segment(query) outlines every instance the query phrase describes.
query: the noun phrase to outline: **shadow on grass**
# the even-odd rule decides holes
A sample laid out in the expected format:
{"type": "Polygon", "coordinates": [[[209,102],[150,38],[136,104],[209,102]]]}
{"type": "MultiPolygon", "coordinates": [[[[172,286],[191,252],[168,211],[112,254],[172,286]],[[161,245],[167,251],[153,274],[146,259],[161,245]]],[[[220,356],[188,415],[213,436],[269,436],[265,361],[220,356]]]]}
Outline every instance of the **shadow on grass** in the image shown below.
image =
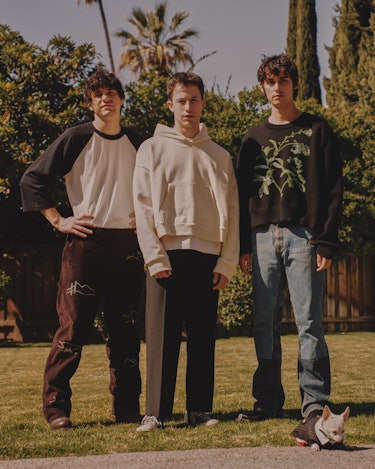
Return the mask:
{"type": "MultiPolygon", "coordinates": [[[[359,403],[349,402],[344,402],[340,403],[330,404],[330,408],[334,413],[338,414],[343,412],[348,405],[350,408],[350,416],[355,417],[361,415],[366,415],[368,416],[375,415],[375,402],[363,402],[359,403]]],[[[247,414],[249,411],[249,409],[240,409],[236,412],[222,413],[214,413],[213,415],[219,419],[219,420],[224,422],[236,420],[240,413],[247,414]]],[[[300,421],[302,417],[300,409],[287,409],[283,411],[283,416],[278,418],[277,420],[288,419],[300,421]]]]}
{"type": "Polygon", "coordinates": [[[0,348],[50,348],[51,346],[51,342],[34,342],[36,343],[30,342],[26,342],[24,343],[5,340],[0,339],[0,348]]]}

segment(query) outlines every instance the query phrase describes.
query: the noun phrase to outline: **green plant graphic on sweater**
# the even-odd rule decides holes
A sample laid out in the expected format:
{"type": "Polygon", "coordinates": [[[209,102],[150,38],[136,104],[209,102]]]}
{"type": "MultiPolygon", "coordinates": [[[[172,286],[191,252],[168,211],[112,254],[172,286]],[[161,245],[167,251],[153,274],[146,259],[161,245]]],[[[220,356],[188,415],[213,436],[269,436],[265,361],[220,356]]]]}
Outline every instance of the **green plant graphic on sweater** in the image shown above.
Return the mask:
{"type": "Polygon", "coordinates": [[[254,182],[261,182],[261,186],[259,190],[259,197],[261,198],[265,195],[269,195],[270,191],[270,186],[274,185],[280,193],[281,198],[283,196],[285,186],[291,188],[295,187],[304,193],[306,189],[305,186],[306,180],[303,173],[303,158],[310,156],[310,149],[308,145],[304,143],[298,142],[297,136],[302,134],[309,137],[313,134],[311,129],[302,129],[287,136],[280,142],[270,139],[270,145],[262,148],[262,153],[255,158],[259,162],[255,167],[255,173],[254,182]],[[289,147],[290,154],[286,159],[287,164],[285,167],[284,159],[279,155],[289,147]]]}

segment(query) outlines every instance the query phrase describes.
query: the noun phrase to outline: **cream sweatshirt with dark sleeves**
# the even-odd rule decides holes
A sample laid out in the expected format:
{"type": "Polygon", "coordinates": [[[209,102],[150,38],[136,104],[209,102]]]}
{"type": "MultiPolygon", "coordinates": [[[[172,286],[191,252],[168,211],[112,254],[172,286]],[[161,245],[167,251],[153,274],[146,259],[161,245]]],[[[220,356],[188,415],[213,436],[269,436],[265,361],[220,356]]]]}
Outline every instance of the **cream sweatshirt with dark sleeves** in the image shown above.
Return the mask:
{"type": "Polygon", "coordinates": [[[59,136],[45,151],[37,160],[33,162],[22,177],[20,185],[22,199],[23,211],[38,211],[52,206],[49,189],[51,183],[59,177],[64,177],[67,193],[75,217],[85,214],[93,216],[94,223],[101,228],[123,229],[129,228],[129,214],[134,211],[132,196],[132,180],[137,149],[144,139],[132,129],[122,127],[118,135],[108,135],[96,130],[93,124],[89,122],[68,129],[59,136]]]}

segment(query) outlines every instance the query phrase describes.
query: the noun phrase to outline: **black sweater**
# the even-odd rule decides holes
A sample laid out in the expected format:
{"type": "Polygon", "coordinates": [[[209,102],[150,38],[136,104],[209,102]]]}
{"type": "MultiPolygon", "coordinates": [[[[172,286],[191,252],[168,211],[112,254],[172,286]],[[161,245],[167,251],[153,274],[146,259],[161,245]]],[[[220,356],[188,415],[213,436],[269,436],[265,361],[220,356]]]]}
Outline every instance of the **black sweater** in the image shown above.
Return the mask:
{"type": "Polygon", "coordinates": [[[336,139],[331,128],[325,120],[307,113],[303,113],[294,121],[284,125],[272,125],[267,120],[249,129],[242,142],[237,169],[240,203],[240,220],[241,254],[251,253],[251,229],[263,225],[283,223],[293,225],[301,225],[311,229],[316,233],[317,252],[324,257],[331,258],[338,245],[338,230],[341,218],[343,185],[342,180],[342,166],[336,139]]]}

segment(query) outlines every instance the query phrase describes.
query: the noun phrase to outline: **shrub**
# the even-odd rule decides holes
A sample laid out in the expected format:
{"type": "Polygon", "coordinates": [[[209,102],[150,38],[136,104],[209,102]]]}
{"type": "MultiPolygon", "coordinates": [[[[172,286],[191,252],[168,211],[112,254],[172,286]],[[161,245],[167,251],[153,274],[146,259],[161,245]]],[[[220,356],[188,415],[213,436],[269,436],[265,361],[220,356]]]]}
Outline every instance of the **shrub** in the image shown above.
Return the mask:
{"type": "Polygon", "coordinates": [[[252,286],[251,277],[242,273],[239,267],[236,274],[232,279],[229,285],[225,289],[221,290],[219,298],[219,307],[218,311],[219,321],[228,331],[238,327],[249,329],[252,320],[251,299],[252,286]]]}

